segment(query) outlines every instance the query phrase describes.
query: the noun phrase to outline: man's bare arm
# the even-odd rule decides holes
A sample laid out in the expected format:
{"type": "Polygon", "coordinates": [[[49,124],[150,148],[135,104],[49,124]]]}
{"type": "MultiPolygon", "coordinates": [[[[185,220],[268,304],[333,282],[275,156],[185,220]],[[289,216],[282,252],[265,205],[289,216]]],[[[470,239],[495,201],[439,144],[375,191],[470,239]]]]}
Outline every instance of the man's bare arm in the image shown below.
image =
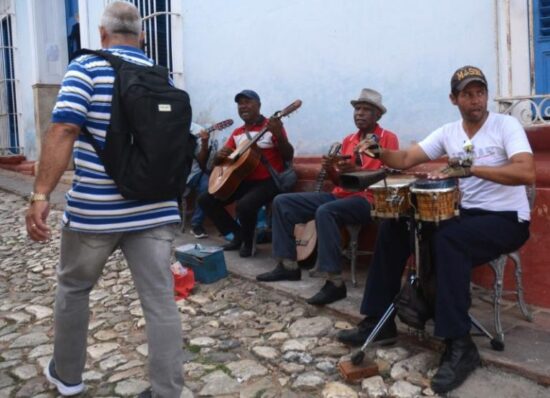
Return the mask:
{"type": "Polygon", "coordinates": [[[38,172],[34,186],[34,191],[39,193],[50,194],[58,183],[62,175],[67,168],[72,152],[73,145],[80,131],[80,127],[76,125],[71,124],[53,123],[49,128],[44,138],[41,153],[38,172]]]}
{"type": "Polygon", "coordinates": [[[471,166],[471,175],[505,185],[532,185],[535,181],[535,167],[533,157],[533,155],[529,153],[520,153],[511,157],[509,163],[499,167],[481,166],[471,166]]]}
{"type": "Polygon", "coordinates": [[[380,159],[385,165],[390,167],[390,168],[402,170],[407,169],[430,160],[429,158],[418,144],[415,144],[405,150],[392,150],[381,148],[380,155],[380,159]]]}
{"type": "MultiPolygon", "coordinates": [[[[69,162],[74,142],[80,130],[78,126],[70,124],[53,123],[50,127],[44,138],[41,153],[38,173],[34,185],[34,192],[47,195],[51,193],[59,181],[69,162]]],[[[30,204],[26,214],[25,220],[28,234],[30,238],[36,241],[44,241],[50,238],[50,229],[46,222],[50,210],[49,202],[44,200],[39,200],[30,204]]]]}

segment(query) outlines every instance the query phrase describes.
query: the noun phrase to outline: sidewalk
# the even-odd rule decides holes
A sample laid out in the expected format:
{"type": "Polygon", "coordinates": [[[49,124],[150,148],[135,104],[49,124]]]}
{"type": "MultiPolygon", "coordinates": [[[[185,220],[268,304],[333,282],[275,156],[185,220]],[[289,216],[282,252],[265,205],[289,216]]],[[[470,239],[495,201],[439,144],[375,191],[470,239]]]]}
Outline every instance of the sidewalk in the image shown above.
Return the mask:
{"type": "MultiPolygon", "coordinates": [[[[492,350],[488,338],[484,336],[474,337],[485,365],[492,365],[528,378],[543,385],[550,385],[550,310],[529,306],[533,313],[534,322],[526,322],[515,302],[504,301],[501,310],[501,320],[505,335],[505,350],[501,352],[492,350]]],[[[225,258],[229,271],[246,279],[255,280],[255,275],[271,270],[274,266],[270,245],[259,245],[258,251],[254,257],[242,259],[236,252],[225,252],[225,258]]],[[[357,276],[358,286],[353,288],[348,268],[344,274],[348,290],[348,298],[319,309],[320,313],[327,311],[341,316],[352,323],[362,319],[359,310],[366,278],[366,267],[358,267],[357,276]]],[[[302,271],[302,280],[298,282],[286,282],[262,283],[262,285],[293,297],[305,300],[317,292],[324,283],[324,279],[310,278],[307,271],[302,271]]],[[[488,291],[484,289],[476,289],[472,298],[471,312],[490,332],[494,333],[493,305],[488,291]]],[[[222,238],[196,240],[202,244],[222,244],[222,238]]],[[[405,337],[413,338],[406,325],[400,323],[399,328],[405,337]]],[[[433,328],[428,323],[426,336],[430,338],[433,328]]],[[[209,231],[214,235],[216,231],[209,231]]]]}
{"type": "MultiPolygon", "coordinates": [[[[492,351],[488,338],[481,336],[475,337],[484,363],[518,374],[546,386],[550,385],[550,309],[533,308],[534,322],[527,322],[513,302],[504,302],[501,311],[506,347],[503,352],[492,351]]],[[[255,280],[255,275],[272,269],[274,265],[270,255],[271,249],[270,245],[259,245],[257,254],[252,258],[241,259],[236,252],[224,253],[229,272],[246,280],[255,280]]],[[[358,311],[366,277],[366,271],[363,266],[358,268],[357,279],[359,284],[356,288],[351,285],[349,274],[344,275],[348,289],[348,298],[317,310],[319,314],[328,313],[353,322],[360,320],[361,316],[358,311]]],[[[309,277],[308,273],[303,271],[301,282],[280,282],[261,285],[298,300],[304,300],[317,292],[325,280],[309,277]]],[[[22,196],[28,196],[32,189],[33,178],[13,172],[0,169],[0,189],[12,192],[22,196]]],[[[493,333],[493,309],[489,299],[484,299],[480,293],[488,294],[485,290],[475,291],[471,313],[493,333]]],[[[222,237],[213,237],[195,241],[187,232],[179,235],[176,243],[181,244],[193,241],[203,244],[218,245],[222,243],[222,237]]],[[[67,184],[60,184],[52,195],[52,204],[55,208],[62,209],[64,205],[64,194],[69,187],[67,184]]],[[[403,338],[416,341],[416,337],[408,336],[406,325],[400,325],[403,338]]],[[[211,237],[217,235],[214,230],[210,228],[211,237]]],[[[431,326],[427,325],[428,337],[431,332],[431,326]]]]}

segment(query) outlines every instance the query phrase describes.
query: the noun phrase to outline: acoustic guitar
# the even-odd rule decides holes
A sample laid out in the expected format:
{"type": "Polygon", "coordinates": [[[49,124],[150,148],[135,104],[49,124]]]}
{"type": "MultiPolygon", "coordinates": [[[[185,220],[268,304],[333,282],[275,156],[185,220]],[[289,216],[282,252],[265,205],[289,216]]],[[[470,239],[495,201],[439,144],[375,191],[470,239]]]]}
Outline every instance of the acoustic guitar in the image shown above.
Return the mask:
{"type": "MultiPolygon", "coordinates": [[[[243,141],[237,147],[227,158],[225,162],[214,167],[209,178],[209,183],[208,192],[218,199],[225,200],[233,194],[243,180],[254,171],[260,162],[261,154],[255,144],[268,130],[266,126],[257,134],[252,139],[243,141]]],[[[280,119],[290,114],[298,109],[302,105],[302,100],[297,100],[292,103],[282,110],[275,112],[270,119],[280,119]]]]}
{"type": "MultiPolygon", "coordinates": [[[[315,219],[314,219],[304,224],[296,224],[294,230],[294,234],[296,242],[297,261],[301,267],[310,268],[314,266],[316,259],[317,237],[315,219]]],[[[314,192],[320,192],[327,175],[327,171],[323,168],[322,168],[317,178],[314,192]]],[[[328,157],[333,157],[337,155],[341,148],[342,144],[337,142],[332,144],[327,154],[328,157]]]]}

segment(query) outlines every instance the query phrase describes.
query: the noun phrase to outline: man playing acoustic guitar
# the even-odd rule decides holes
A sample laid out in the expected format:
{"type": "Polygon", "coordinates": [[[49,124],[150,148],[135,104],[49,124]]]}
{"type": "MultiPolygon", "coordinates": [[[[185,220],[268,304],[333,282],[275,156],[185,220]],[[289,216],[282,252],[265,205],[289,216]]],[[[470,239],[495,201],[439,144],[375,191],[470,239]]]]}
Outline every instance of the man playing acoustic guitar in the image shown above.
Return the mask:
{"type": "Polygon", "coordinates": [[[273,255],[277,262],[275,270],[256,276],[257,280],[267,282],[286,280],[301,280],[301,272],[296,261],[296,243],[294,233],[294,225],[315,219],[318,239],[318,255],[317,266],[319,271],[328,273],[327,281],[319,292],[307,300],[308,304],[319,305],[328,304],[346,297],[347,291],[341,273],[341,249],[340,227],[347,224],[364,224],[370,221],[370,195],[366,192],[349,192],[340,187],[340,174],[358,170],[377,169],[381,167],[381,162],[358,153],[355,148],[369,134],[375,134],[383,148],[398,149],[398,140],[395,134],[379,126],[378,121],[386,111],[380,93],[371,89],[363,89],[358,99],[351,101],[354,111],[354,121],[359,130],[345,137],[342,144],[342,156],[324,157],[322,167],[326,170],[329,177],[336,186],[331,193],[324,192],[291,193],[276,196],[272,208],[273,255]]]}
{"type": "MultiPolygon", "coordinates": [[[[271,201],[279,192],[268,170],[260,161],[257,166],[239,185],[229,197],[221,199],[207,192],[200,196],[199,204],[221,233],[225,235],[233,233],[234,239],[224,246],[224,250],[239,250],[240,257],[248,257],[253,255],[253,241],[258,212],[261,207],[271,201]],[[236,215],[239,223],[226,211],[225,206],[236,201],[236,215]]],[[[235,96],[235,101],[238,105],[238,114],[246,124],[234,130],[223,148],[218,151],[214,160],[214,164],[219,165],[230,160],[228,158],[239,145],[250,140],[262,132],[267,130],[250,150],[260,150],[262,155],[277,172],[283,171],[284,163],[292,160],[294,153],[293,147],[289,142],[285,131],[279,118],[267,118],[260,114],[261,103],[259,95],[251,90],[243,90],[235,96]]]]}

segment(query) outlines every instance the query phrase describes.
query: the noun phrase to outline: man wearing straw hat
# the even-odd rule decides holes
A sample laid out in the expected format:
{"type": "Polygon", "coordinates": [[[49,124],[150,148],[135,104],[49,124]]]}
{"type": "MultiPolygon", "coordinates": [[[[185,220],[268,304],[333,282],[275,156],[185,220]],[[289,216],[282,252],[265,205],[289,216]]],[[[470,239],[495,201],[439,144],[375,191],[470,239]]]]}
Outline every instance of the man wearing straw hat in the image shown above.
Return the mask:
{"type": "Polygon", "coordinates": [[[341,259],[342,252],[340,232],[340,227],[349,224],[362,224],[370,222],[371,207],[369,201],[373,199],[367,191],[355,192],[347,191],[340,186],[340,174],[360,170],[375,170],[381,167],[381,162],[356,152],[357,145],[369,134],[374,134],[382,147],[393,149],[398,149],[397,135],[381,127],[378,122],[386,110],[380,93],[370,88],[364,88],[357,99],[351,101],[354,111],[354,120],[358,130],[343,139],[341,153],[349,158],[324,156],[322,166],[335,186],[332,192],[312,192],[281,194],[274,199],[272,210],[273,255],[276,260],[276,266],[272,271],[256,276],[258,281],[269,282],[301,279],[301,271],[296,261],[296,246],[294,232],[295,225],[315,219],[318,241],[317,270],[327,274],[327,279],[320,291],[306,301],[313,305],[325,305],[347,297],[346,286],[342,278],[341,259]]]}

